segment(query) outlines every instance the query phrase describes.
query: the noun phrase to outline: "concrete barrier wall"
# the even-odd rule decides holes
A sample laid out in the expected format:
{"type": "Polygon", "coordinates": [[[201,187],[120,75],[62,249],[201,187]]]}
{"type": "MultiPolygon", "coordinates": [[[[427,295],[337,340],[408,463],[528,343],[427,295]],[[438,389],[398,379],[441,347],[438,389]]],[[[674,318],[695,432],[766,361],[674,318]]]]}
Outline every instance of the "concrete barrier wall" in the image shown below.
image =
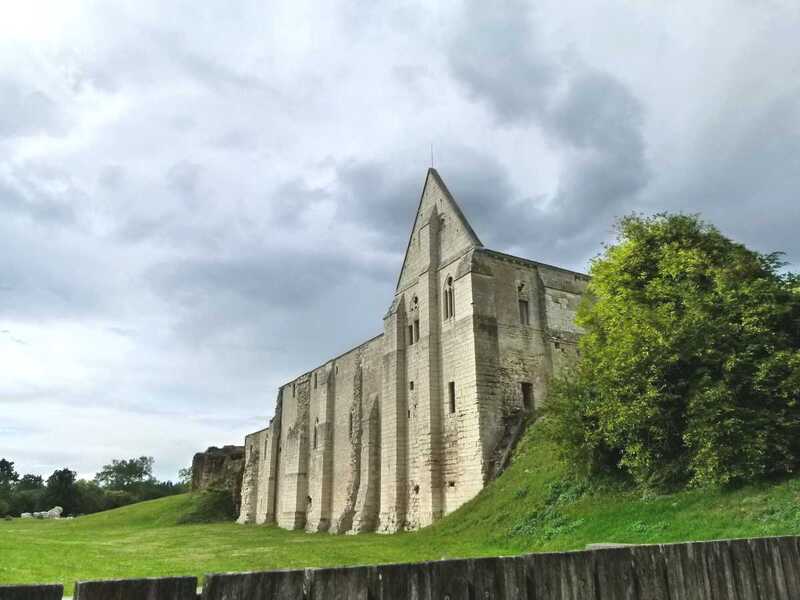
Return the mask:
{"type": "Polygon", "coordinates": [[[196,600],[198,581],[196,577],[171,577],[166,578],[90,581],[80,581],[75,584],[75,600],[196,600]]]}
{"type": "Polygon", "coordinates": [[[800,600],[800,537],[760,539],[625,547],[581,552],[538,554],[510,557],[443,561],[414,564],[215,575],[207,576],[203,592],[203,600],[585,600],[800,600]]]}
{"type": "MultiPolygon", "coordinates": [[[[291,570],[207,575],[202,592],[202,600],[800,600],[800,537],[769,538],[623,547],[576,552],[531,554],[520,556],[342,568],[291,570]]],[[[74,600],[196,600],[197,579],[193,577],[77,582],[74,600]]],[[[0,600],[54,600],[61,598],[62,586],[0,586],[0,600]]]]}
{"type": "Polygon", "coordinates": [[[63,593],[63,587],[61,584],[53,585],[40,585],[16,585],[8,586],[0,585],[0,600],[61,600],[63,593]]]}

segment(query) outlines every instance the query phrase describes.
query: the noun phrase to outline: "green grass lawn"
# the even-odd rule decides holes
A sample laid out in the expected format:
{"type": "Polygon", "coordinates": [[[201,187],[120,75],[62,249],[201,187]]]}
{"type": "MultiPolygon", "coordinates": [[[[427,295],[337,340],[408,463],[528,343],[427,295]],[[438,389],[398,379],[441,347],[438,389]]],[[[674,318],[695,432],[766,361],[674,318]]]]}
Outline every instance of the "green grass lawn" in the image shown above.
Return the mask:
{"type": "Polygon", "coordinates": [[[564,469],[533,426],[519,446],[512,466],[477,498],[432,527],[419,532],[387,536],[380,535],[336,536],[283,531],[274,527],[237,525],[233,523],[175,524],[193,506],[192,496],[184,495],[146,502],[73,520],[45,521],[22,520],[0,521],[0,583],[63,582],[69,591],[76,579],[180,575],[201,575],[211,572],[393,562],[583,548],[587,543],[602,542],[646,543],[800,533],[800,477],[730,490],[697,490],[652,497],[613,488],[589,491],[564,479],[564,469]]]}

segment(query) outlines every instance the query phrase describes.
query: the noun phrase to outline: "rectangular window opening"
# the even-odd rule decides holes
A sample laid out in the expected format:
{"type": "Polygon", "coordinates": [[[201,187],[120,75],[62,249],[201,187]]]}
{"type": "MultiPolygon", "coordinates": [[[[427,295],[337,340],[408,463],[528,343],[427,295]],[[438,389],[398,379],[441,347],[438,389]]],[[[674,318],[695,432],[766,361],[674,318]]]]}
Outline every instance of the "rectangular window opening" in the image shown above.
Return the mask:
{"type": "Polygon", "coordinates": [[[519,305],[520,323],[524,325],[529,325],[529,308],[527,300],[519,300],[519,305]]]}
{"type": "Polygon", "coordinates": [[[448,483],[448,487],[453,488],[455,487],[455,481],[449,481],[448,483]]]}
{"type": "Polygon", "coordinates": [[[317,389],[318,385],[318,378],[317,373],[314,373],[314,388],[317,389]]]}
{"type": "Polygon", "coordinates": [[[533,393],[532,384],[529,382],[521,382],[522,400],[523,406],[526,410],[530,410],[533,400],[533,393]]]}
{"type": "Polygon", "coordinates": [[[415,343],[419,341],[420,328],[419,319],[414,320],[413,329],[414,341],[415,343]]]}
{"type": "Polygon", "coordinates": [[[455,392],[455,383],[452,381],[448,383],[449,406],[449,410],[450,414],[455,413],[456,408],[455,403],[456,405],[455,392]]]}
{"type": "Polygon", "coordinates": [[[414,340],[413,325],[409,325],[408,328],[408,344],[409,346],[413,344],[414,340]]]}
{"type": "Polygon", "coordinates": [[[409,389],[413,391],[414,389],[414,381],[410,381],[409,384],[409,389]]]}

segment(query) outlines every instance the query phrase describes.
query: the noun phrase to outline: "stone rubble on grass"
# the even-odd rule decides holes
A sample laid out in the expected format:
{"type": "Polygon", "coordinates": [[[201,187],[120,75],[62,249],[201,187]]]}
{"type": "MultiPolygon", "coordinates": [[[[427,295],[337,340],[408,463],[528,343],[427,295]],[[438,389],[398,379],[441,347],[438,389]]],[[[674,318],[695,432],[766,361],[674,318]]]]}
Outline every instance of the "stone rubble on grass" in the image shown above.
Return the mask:
{"type": "Polygon", "coordinates": [[[26,519],[34,518],[39,519],[60,519],[63,512],[63,508],[59,506],[56,506],[48,511],[35,512],[31,513],[22,513],[19,518],[26,519]]]}

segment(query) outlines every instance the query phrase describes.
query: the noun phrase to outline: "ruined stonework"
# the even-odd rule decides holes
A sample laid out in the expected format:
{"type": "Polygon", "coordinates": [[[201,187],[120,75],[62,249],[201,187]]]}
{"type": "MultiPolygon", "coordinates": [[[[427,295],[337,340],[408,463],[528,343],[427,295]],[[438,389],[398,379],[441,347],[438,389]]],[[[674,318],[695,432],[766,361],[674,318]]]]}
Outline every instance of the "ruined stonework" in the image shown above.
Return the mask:
{"type": "Polygon", "coordinates": [[[576,357],[579,332],[573,318],[589,277],[582,274],[485,249],[436,171],[429,169],[393,299],[383,319],[383,333],[280,387],[270,426],[246,437],[240,523],[276,523],[283,528],[332,533],[387,532],[421,528],[460,507],[504,468],[527,417],[544,399],[549,380],[576,357]]]}
{"type": "Polygon", "coordinates": [[[245,448],[239,446],[227,445],[221,448],[211,446],[204,452],[195,453],[192,463],[192,491],[196,491],[213,489],[220,490],[229,490],[233,497],[236,510],[240,510],[240,500],[242,496],[242,490],[243,472],[245,468],[245,448]]]}
{"type": "Polygon", "coordinates": [[[208,489],[231,489],[239,486],[238,481],[241,477],[244,466],[244,447],[228,445],[221,448],[215,447],[210,447],[204,452],[199,452],[194,455],[192,463],[192,491],[208,489]]]}

